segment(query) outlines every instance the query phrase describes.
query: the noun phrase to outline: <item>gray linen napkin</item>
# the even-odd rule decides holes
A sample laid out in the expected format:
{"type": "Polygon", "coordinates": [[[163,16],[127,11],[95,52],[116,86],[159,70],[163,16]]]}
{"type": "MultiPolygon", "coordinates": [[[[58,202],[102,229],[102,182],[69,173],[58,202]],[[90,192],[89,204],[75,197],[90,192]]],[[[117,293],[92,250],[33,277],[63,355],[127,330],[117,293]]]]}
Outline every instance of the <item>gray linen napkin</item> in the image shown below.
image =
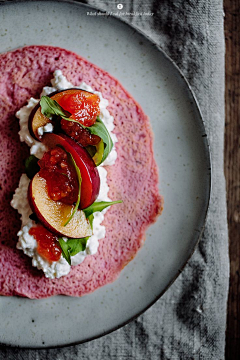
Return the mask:
{"type": "Polygon", "coordinates": [[[82,2],[97,6],[104,10],[117,12],[117,4],[121,3],[127,12],[148,11],[153,12],[154,16],[126,16],[125,19],[142,30],[158,44],[178,65],[189,81],[199,102],[205,122],[211,149],[213,173],[212,178],[213,183],[211,200],[206,227],[203,237],[197,249],[182,273],[171,287],[157,303],[135,321],[113,333],[89,343],[63,349],[45,350],[19,350],[6,348],[0,349],[0,359],[55,359],[87,359],[91,360],[110,359],[172,359],[210,359],[219,360],[224,359],[226,313],[229,273],[228,245],[225,196],[225,184],[223,170],[224,103],[224,55],[223,10],[222,0],[161,0],[130,0],[112,1],[90,0],[82,2]]]}

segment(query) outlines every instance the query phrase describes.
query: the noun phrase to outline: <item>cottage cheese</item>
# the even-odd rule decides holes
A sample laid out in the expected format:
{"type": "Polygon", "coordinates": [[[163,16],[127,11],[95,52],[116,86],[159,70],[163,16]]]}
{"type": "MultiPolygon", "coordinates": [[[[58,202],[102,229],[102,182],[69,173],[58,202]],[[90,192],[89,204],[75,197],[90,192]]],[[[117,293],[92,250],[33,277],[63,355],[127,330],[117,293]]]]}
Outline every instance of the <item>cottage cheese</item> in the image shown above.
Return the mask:
{"type": "MultiPolygon", "coordinates": [[[[13,208],[17,209],[21,217],[22,225],[21,229],[18,233],[18,239],[17,248],[22,250],[27,255],[32,257],[32,265],[43,271],[46,277],[54,279],[68,274],[71,268],[65,259],[61,256],[60,261],[50,263],[41,257],[37,251],[37,243],[34,237],[29,234],[30,228],[36,225],[35,221],[28,219],[32,212],[27,199],[28,186],[30,181],[24,173],[20,179],[18,188],[15,191],[11,204],[13,208]]],[[[31,98],[26,106],[20,109],[16,115],[19,118],[20,128],[19,134],[20,140],[26,142],[30,149],[30,153],[34,155],[40,159],[47,150],[43,143],[35,140],[30,134],[28,128],[28,119],[32,110],[40,100],[31,98]]],[[[85,251],[79,253],[71,258],[71,262],[74,267],[79,264],[84,260],[86,256],[96,254],[99,246],[99,240],[105,237],[105,227],[101,224],[104,219],[104,215],[108,209],[104,209],[103,211],[94,213],[93,228],[93,235],[88,239],[85,251]]],[[[107,128],[113,141],[114,146],[117,141],[116,135],[112,133],[114,128],[113,119],[106,107],[108,106],[108,101],[102,97],[101,92],[96,92],[88,85],[83,82],[77,87],[87,91],[91,91],[100,97],[100,117],[107,128]]],[[[97,201],[112,201],[108,196],[109,188],[107,184],[107,174],[106,165],[112,165],[115,163],[117,156],[115,145],[107,159],[98,168],[100,179],[100,191],[97,201]]],[[[41,96],[50,94],[55,91],[74,87],[62,74],[60,70],[54,71],[54,77],[51,81],[52,87],[44,87],[41,96]]],[[[53,132],[53,125],[50,123],[39,129],[41,136],[46,132],[53,132]]],[[[68,238],[62,238],[66,241],[68,238]]]]}

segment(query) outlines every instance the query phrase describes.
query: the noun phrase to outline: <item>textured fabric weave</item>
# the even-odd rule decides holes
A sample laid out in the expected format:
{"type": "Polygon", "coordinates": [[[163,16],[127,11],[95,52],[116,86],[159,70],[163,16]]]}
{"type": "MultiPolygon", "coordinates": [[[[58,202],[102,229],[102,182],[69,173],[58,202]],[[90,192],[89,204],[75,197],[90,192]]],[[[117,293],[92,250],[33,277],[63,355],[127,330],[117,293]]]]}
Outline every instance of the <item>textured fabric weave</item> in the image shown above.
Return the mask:
{"type": "MultiPolygon", "coordinates": [[[[224,174],[223,169],[224,104],[224,55],[223,10],[222,0],[207,1],[203,0],[129,0],[120,1],[126,12],[149,11],[155,15],[138,17],[129,15],[125,19],[143,31],[157,43],[177,64],[183,72],[194,90],[202,111],[210,144],[213,170],[212,179],[213,183],[211,201],[205,231],[197,249],[182,273],[175,282],[159,301],[135,321],[115,332],[92,342],[68,348],[51,350],[17,350],[6,348],[0,349],[0,358],[17,359],[56,359],[60,360],[69,359],[99,360],[104,359],[159,359],[168,360],[209,359],[220,360],[224,358],[227,292],[228,294],[229,266],[224,174]]],[[[108,11],[116,11],[118,2],[114,1],[89,0],[84,2],[108,11]]]]}

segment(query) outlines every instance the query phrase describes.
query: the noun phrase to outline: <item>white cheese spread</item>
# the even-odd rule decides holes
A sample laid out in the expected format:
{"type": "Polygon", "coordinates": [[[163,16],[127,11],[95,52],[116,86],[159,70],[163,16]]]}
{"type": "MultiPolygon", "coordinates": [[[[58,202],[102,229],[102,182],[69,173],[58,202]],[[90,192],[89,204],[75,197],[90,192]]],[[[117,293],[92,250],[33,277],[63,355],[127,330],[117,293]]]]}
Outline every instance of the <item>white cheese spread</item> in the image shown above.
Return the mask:
{"type": "Polygon", "coordinates": [[[31,112],[34,107],[38,104],[39,100],[32,98],[30,98],[27,105],[21,108],[16,114],[16,116],[19,120],[20,129],[19,134],[20,140],[21,142],[25,142],[30,148],[30,153],[31,155],[35,155],[36,157],[41,158],[46,150],[47,150],[44,144],[34,139],[30,134],[28,127],[28,119],[31,112]]]}
{"type": "Polygon", "coordinates": [[[39,127],[37,131],[39,136],[41,136],[45,133],[53,132],[53,127],[52,123],[47,123],[46,125],[39,127]]]}
{"type": "MultiPolygon", "coordinates": [[[[37,251],[37,242],[33,236],[29,234],[30,228],[36,225],[34,221],[28,218],[32,212],[27,198],[28,186],[30,181],[25,173],[20,179],[18,188],[16,190],[10,205],[17,210],[21,216],[22,225],[21,229],[18,233],[18,239],[17,248],[23,250],[24,253],[32,258],[32,265],[43,271],[46,277],[51,279],[60,277],[68,274],[71,268],[67,261],[61,256],[59,261],[50,263],[39,255],[37,251]]],[[[35,140],[30,134],[28,128],[28,119],[32,110],[40,100],[31,98],[26,106],[20,109],[16,115],[19,118],[20,128],[19,134],[20,140],[26,142],[30,149],[30,153],[34,155],[40,159],[47,150],[43,143],[35,140]]],[[[71,264],[74,266],[79,264],[84,260],[86,256],[96,254],[99,246],[99,240],[105,237],[105,226],[101,225],[104,219],[104,215],[107,209],[102,210],[104,211],[94,213],[93,228],[93,235],[88,239],[85,250],[80,252],[76,255],[71,257],[71,264]]],[[[115,145],[107,158],[98,168],[100,180],[100,190],[99,195],[96,201],[111,201],[108,196],[109,188],[107,184],[107,169],[103,166],[115,164],[117,156],[115,145]]],[[[97,94],[100,98],[100,117],[109,131],[114,145],[117,141],[116,135],[112,133],[114,128],[113,119],[106,107],[108,106],[108,101],[102,97],[102,93],[94,91],[88,84],[82,83],[76,87],[97,94]]],[[[54,77],[51,81],[52,87],[44,87],[41,96],[49,94],[57,90],[61,90],[75,87],[61,74],[63,73],[59,70],[54,71],[54,77]]],[[[39,136],[45,133],[53,131],[53,125],[49,122],[47,125],[38,129],[39,136]]],[[[62,238],[66,241],[68,238],[62,238]]]]}

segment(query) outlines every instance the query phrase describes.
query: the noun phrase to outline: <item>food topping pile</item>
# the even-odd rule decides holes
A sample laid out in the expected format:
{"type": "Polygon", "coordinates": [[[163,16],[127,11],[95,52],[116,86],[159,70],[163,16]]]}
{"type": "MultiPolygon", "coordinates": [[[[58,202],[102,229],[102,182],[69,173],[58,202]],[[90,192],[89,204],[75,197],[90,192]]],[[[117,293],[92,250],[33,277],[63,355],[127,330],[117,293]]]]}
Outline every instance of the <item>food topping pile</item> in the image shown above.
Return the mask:
{"type": "MultiPolygon", "coordinates": [[[[96,252],[96,247],[91,253],[91,244],[94,237],[94,226],[95,214],[104,213],[109,206],[121,202],[121,200],[112,201],[106,196],[107,201],[99,198],[101,182],[100,177],[106,182],[104,163],[114,147],[114,143],[108,130],[101,115],[101,95],[79,88],[74,88],[69,84],[70,89],[59,89],[48,94],[43,94],[39,102],[31,100],[33,106],[28,105],[22,110],[24,114],[28,113],[26,129],[26,120],[20,111],[16,114],[20,119],[20,139],[26,141],[31,147],[31,154],[25,163],[26,174],[23,174],[18,188],[15,192],[11,205],[18,210],[22,217],[22,229],[18,232],[19,240],[17,247],[33,258],[33,265],[44,271],[46,277],[55,278],[68,274],[71,265],[75,265],[83,261],[86,255],[96,252]],[[24,210],[19,204],[23,195],[28,197],[28,206],[24,210]],[[59,271],[59,266],[63,264],[64,271],[59,271]],[[24,216],[24,211],[29,212],[30,216],[24,216]],[[23,191],[27,187],[27,193],[23,191]]],[[[55,73],[55,77],[63,76],[58,69],[55,73]]],[[[105,233],[100,231],[100,238],[105,233]]]]}

